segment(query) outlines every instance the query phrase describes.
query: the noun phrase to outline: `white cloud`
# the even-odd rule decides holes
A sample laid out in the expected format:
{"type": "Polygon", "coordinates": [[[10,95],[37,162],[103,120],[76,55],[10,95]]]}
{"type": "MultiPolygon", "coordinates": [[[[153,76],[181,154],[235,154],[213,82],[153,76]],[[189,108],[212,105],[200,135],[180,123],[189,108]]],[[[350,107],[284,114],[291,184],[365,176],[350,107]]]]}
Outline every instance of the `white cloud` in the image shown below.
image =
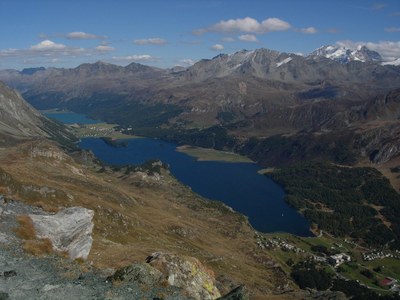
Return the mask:
{"type": "Polygon", "coordinates": [[[283,31],[287,30],[292,27],[289,23],[278,18],[269,18],[264,20],[260,22],[255,19],[250,17],[233,19],[226,20],[222,20],[219,22],[206,28],[199,29],[192,32],[197,35],[209,32],[230,33],[234,32],[255,33],[265,33],[275,31],[283,31]]]}
{"type": "Polygon", "coordinates": [[[46,58],[46,62],[57,62],[62,57],[82,57],[94,55],[103,55],[111,51],[116,50],[112,47],[107,45],[100,45],[94,48],[83,48],[73,47],[62,44],[56,43],[50,40],[44,40],[39,43],[28,48],[22,49],[15,49],[13,48],[0,50],[0,57],[5,58],[15,57],[21,59],[21,61],[41,61],[41,59],[46,58]]]}
{"type": "Polygon", "coordinates": [[[269,18],[263,21],[262,20],[261,26],[263,30],[262,29],[263,32],[278,31],[283,31],[287,30],[291,28],[291,26],[289,23],[278,18],[269,18]]]}
{"type": "Polygon", "coordinates": [[[212,46],[211,49],[212,50],[216,51],[220,51],[224,49],[224,46],[220,44],[216,44],[212,46]]]}
{"type": "Polygon", "coordinates": [[[68,39],[80,40],[89,39],[103,39],[107,38],[105,36],[101,36],[87,33],[83,32],[71,32],[64,36],[68,39]]]}
{"type": "Polygon", "coordinates": [[[31,50],[40,51],[59,50],[63,50],[67,48],[68,47],[62,44],[57,44],[50,40],[43,40],[45,41],[41,41],[39,44],[31,46],[30,48],[31,50]]]}
{"type": "Polygon", "coordinates": [[[223,32],[257,32],[260,27],[260,23],[256,20],[252,18],[248,17],[247,17],[243,19],[232,19],[225,21],[223,20],[218,23],[215,24],[210,27],[210,31],[223,32]]]}
{"type": "Polygon", "coordinates": [[[0,57],[7,57],[18,56],[19,50],[14,48],[8,48],[10,49],[6,49],[0,50],[0,57]]]}
{"type": "Polygon", "coordinates": [[[221,39],[223,40],[221,41],[226,42],[235,42],[236,40],[232,37],[225,37],[221,39]]]}
{"type": "Polygon", "coordinates": [[[122,56],[116,56],[112,57],[113,60],[120,61],[153,61],[156,59],[150,55],[144,54],[138,55],[134,54],[136,55],[122,56]]]}
{"type": "Polygon", "coordinates": [[[94,49],[100,52],[110,52],[115,50],[115,48],[111,46],[105,45],[100,45],[98,46],[94,49]]]}
{"type": "Polygon", "coordinates": [[[381,41],[377,43],[371,42],[356,42],[348,40],[344,40],[346,41],[339,41],[335,44],[346,47],[350,49],[355,49],[359,46],[365,45],[368,49],[378,52],[382,57],[384,61],[392,61],[398,58],[400,58],[400,41],[381,41]]]}
{"type": "Polygon", "coordinates": [[[140,39],[134,40],[134,44],[139,45],[163,45],[167,43],[168,42],[164,39],[160,38],[150,38],[146,39],[140,39]]]}
{"type": "Polygon", "coordinates": [[[385,31],[388,32],[400,32],[400,27],[388,27],[390,28],[385,28],[385,31]]]}
{"type": "Polygon", "coordinates": [[[258,41],[256,36],[251,34],[244,34],[246,35],[242,35],[238,36],[238,39],[242,41],[249,42],[256,42],[258,41]]]}
{"type": "Polygon", "coordinates": [[[318,32],[316,28],[314,27],[306,27],[308,28],[302,28],[297,30],[300,32],[306,34],[314,34],[318,32]]]}

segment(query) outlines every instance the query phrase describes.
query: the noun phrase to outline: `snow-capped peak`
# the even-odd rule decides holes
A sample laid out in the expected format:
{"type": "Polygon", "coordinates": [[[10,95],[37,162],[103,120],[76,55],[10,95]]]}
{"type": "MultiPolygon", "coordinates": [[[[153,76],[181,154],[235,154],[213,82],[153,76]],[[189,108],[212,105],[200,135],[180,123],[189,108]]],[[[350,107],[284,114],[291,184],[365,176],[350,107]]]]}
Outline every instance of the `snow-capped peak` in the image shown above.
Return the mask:
{"type": "Polygon", "coordinates": [[[364,45],[358,45],[356,49],[350,49],[342,46],[338,46],[328,45],[329,46],[324,46],[317,49],[310,54],[310,56],[322,56],[343,63],[347,63],[351,61],[374,62],[381,62],[382,58],[378,52],[370,50],[364,45]]]}

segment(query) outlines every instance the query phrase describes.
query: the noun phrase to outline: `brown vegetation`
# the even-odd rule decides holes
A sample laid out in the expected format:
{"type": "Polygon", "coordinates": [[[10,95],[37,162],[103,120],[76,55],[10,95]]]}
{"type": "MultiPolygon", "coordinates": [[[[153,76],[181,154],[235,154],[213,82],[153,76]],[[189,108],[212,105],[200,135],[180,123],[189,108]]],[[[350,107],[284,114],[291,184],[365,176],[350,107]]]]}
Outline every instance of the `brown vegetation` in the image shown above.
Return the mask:
{"type": "Polygon", "coordinates": [[[16,228],[16,233],[19,238],[26,240],[32,240],[36,238],[36,235],[34,226],[31,218],[27,215],[21,215],[17,217],[17,220],[19,224],[19,228],[16,228]]]}
{"type": "Polygon", "coordinates": [[[51,253],[53,249],[51,241],[48,239],[37,239],[35,240],[28,240],[24,241],[23,249],[28,253],[33,254],[31,255],[39,256],[49,254],[51,253]]]}
{"type": "Polygon", "coordinates": [[[34,225],[31,218],[27,215],[21,215],[16,218],[20,226],[15,229],[17,236],[24,240],[23,249],[28,253],[38,256],[49,254],[51,253],[53,248],[50,239],[38,239],[36,236],[34,225]]]}

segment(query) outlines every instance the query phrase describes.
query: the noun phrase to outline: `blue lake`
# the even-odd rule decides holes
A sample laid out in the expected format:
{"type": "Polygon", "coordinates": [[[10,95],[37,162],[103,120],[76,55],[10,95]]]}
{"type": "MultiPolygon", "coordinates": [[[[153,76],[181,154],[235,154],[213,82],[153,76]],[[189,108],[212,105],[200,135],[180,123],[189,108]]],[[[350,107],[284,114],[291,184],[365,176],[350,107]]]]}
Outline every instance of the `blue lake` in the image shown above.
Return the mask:
{"type": "MultiPolygon", "coordinates": [[[[142,138],[127,140],[127,147],[114,147],[106,144],[103,140],[96,138],[84,138],[79,144],[82,149],[91,149],[97,157],[108,164],[122,165],[127,164],[140,164],[151,159],[159,159],[169,164],[172,174],[180,181],[191,188],[195,192],[207,198],[222,201],[237,211],[247,216],[253,227],[261,232],[287,232],[302,236],[310,236],[313,234],[309,231],[310,223],[284,201],[285,194],[281,187],[265,176],[257,173],[262,167],[254,163],[233,163],[210,161],[198,161],[194,158],[176,150],[176,145],[158,139],[142,138]]],[[[84,120],[81,116],[74,116],[77,114],[54,114],[54,118],[65,123],[75,123],[77,119],[84,120]]],[[[93,120],[88,119],[91,124],[93,120]]]]}
{"type": "Polygon", "coordinates": [[[183,153],[176,151],[176,145],[158,139],[142,138],[129,140],[127,147],[113,147],[106,144],[103,140],[95,138],[86,138],[81,141],[80,148],[92,150],[97,157],[105,162],[116,165],[131,164],[140,164],[151,159],[159,159],[169,164],[171,172],[178,180],[187,185],[195,192],[209,199],[219,200],[248,217],[250,222],[255,229],[264,232],[275,232],[279,231],[288,232],[302,236],[310,236],[309,224],[305,218],[284,202],[284,192],[281,187],[265,176],[256,172],[262,168],[258,165],[253,163],[232,163],[209,161],[199,161],[183,153]]]}

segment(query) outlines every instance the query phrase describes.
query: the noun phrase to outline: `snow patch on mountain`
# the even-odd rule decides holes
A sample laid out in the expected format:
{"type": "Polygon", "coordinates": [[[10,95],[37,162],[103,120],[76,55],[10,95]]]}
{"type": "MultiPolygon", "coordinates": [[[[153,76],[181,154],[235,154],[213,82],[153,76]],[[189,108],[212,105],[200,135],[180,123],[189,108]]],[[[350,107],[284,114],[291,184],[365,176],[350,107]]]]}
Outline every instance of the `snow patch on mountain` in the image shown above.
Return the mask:
{"type": "Polygon", "coordinates": [[[279,67],[290,62],[291,61],[293,60],[291,59],[293,58],[289,57],[280,62],[276,63],[276,67],[279,67]]]}
{"type": "Polygon", "coordinates": [[[392,61],[387,61],[382,63],[382,65],[389,65],[400,66],[400,58],[397,59],[392,61]]]}

